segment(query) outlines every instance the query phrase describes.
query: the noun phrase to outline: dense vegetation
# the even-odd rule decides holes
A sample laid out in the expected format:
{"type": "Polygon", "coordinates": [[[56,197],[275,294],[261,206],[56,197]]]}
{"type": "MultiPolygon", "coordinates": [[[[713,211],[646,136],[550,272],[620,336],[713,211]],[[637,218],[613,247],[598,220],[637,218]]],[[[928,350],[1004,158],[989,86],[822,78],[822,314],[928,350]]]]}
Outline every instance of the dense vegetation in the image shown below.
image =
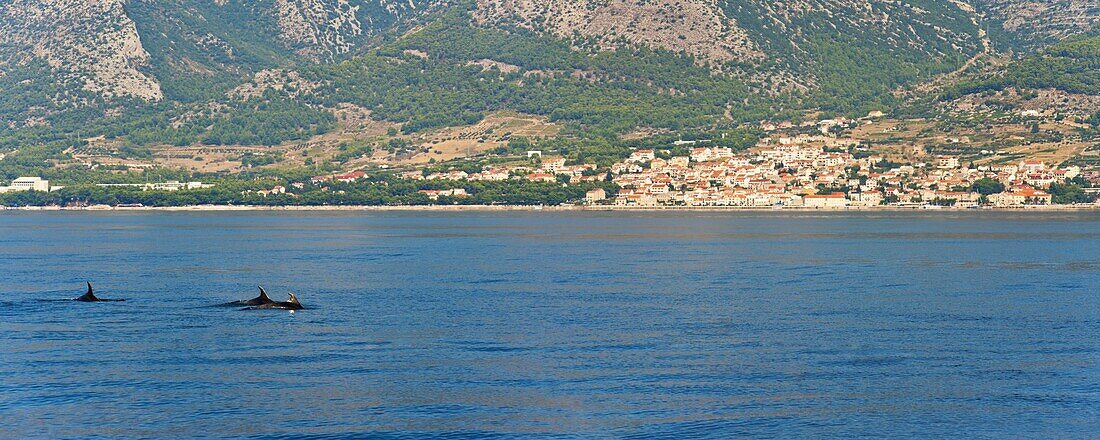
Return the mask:
{"type": "Polygon", "coordinates": [[[999,181],[991,178],[983,178],[974,181],[969,189],[982,195],[985,196],[1003,192],[1005,189],[1005,185],[999,181]]]}
{"type": "MultiPolygon", "coordinates": [[[[218,98],[226,91],[259,70],[280,67],[291,67],[300,62],[319,61],[329,62],[347,55],[330,46],[334,40],[316,41],[312,47],[282,38],[278,21],[280,4],[270,0],[133,0],[125,3],[126,12],[133,20],[142,39],[142,43],[151,56],[150,66],[168,98],[176,101],[193,102],[218,98]]],[[[330,30],[353,48],[362,47],[382,30],[395,25],[398,13],[423,7],[424,0],[407,0],[387,5],[383,1],[353,1],[344,10],[351,9],[360,21],[358,31],[348,28],[330,30]]],[[[303,8],[317,7],[316,3],[291,2],[303,8]]],[[[326,7],[333,8],[334,2],[327,2],[326,7]]]]}
{"type": "Polygon", "coordinates": [[[830,2],[826,9],[791,16],[789,25],[781,26],[768,19],[768,11],[759,2],[724,2],[725,11],[774,57],[758,69],[765,71],[791,71],[799,81],[812,80],[812,86],[803,104],[807,107],[818,107],[828,111],[862,116],[871,110],[886,110],[900,104],[890,92],[898,86],[957,68],[969,57],[978,52],[978,30],[964,13],[947,2],[931,0],[906,1],[900,9],[890,2],[867,3],[863,6],[876,14],[890,15],[895,19],[885,22],[865,22],[845,18],[861,16],[859,10],[846,9],[843,5],[830,2]],[[905,20],[904,16],[918,8],[922,11],[919,20],[905,20]]]}
{"type": "Polygon", "coordinates": [[[993,90],[1003,90],[1010,87],[1021,89],[1037,89],[1052,88],[1071,93],[1094,95],[1100,94],[1100,36],[1093,35],[1071,38],[1011,64],[1002,75],[993,77],[962,82],[946,90],[941,96],[941,100],[950,100],[970,94],[993,90]]]}
{"type": "Polygon", "coordinates": [[[142,43],[150,55],[151,72],[158,80],[167,98],[174,101],[192,102],[219,98],[226,91],[257,70],[288,64],[294,59],[293,53],[281,45],[271,44],[270,36],[278,34],[278,26],[273,17],[266,14],[256,14],[253,8],[238,2],[187,2],[179,0],[139,0],[125,3],[127,14],[132,17],[142,39],[142,43]]]}
{"type": "Polygon", "coordinates": [[[618,189],[611,183],[582,183],[565,186],[560,184],[523,181],[493,182],[417,181],[380,177],[372,180],[353,183],[326,183],[326,190],[313,185],[286,193],[263,196],[254,191],[287,184],[286,180],[270,179],[249,181],[229,180],[219,181],[214,188],[197,190],[163,191],[143,191],[138,188],[106,188],[89,185],[75,185],[53,192],[28,191],[0,194],[0,206],[69,206],[106,205],[179,206],[208,204],[225,205],[280,206],[318,206],[322,205],[343,206],[416,205],[439,204],[492,205],[558,205],[580,201],[588,190],[600,187],[612,194],[618,189]],[[470,195],[463,197],[440,196],[436,201],[418,191],[463,188],[470,195]]]}
{"type": "Polygon", "coordinates": [[[478,121],[485,112],[506,109],[547,116],[552,120],[578,123],[592,130],[588,134],[610,136],[645,127],[663,128],[675,130],[762,119],[783,109],[767,99],[748,99],[751,95],[745,84],[725,75],[716,75],[684,55],[642,49],[586,54],[571,50],[564,41],[542,37],[517,29],[501,31],[473,27],[464,12],[456,9],[435,23],[407,37],[381,47],[377,52],[337,65],[323,65],[304,70],[306,78],[326,84],[312,94],[318,104],[330,106],[340,102],[351,102],[371,109],[374,116],[403,124],[405,133],[444,126],[468,124],[478,121]],[[478,60],[491,60],[506,64],[506,72],[469,63],[478,60]],[[427,54],[424,59],[412,53],[427,54]]]}
{"type": "Polygon", "coordinates": [[[1079,177],[1062,183],[1055,182],[1050,185],[1049,190],[1052,197],[1052,203],[1059,204],[1070,204],[1091,203],[1097,200],[1098,196],[1094,193],[1089,193],[1084,190],[1091,185],[1084,179],[1079,177]]]}

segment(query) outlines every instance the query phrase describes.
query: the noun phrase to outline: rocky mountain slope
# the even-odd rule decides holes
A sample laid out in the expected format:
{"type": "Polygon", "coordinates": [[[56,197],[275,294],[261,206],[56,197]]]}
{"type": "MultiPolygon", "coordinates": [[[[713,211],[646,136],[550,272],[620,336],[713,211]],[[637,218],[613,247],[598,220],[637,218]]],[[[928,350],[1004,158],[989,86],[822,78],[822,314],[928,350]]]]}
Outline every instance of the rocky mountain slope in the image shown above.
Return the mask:
{"type": "Polygon", "coordinates": [[[1100,0],[973,0],[974,5],[988,17],[990,21],[1007,32],[1007,37],[1018,43],[1029,44],[1054,42],[1076,34],[1087,32],[1100,24],[1100,0]]]}
{"type": "Polygon", "coordinates": [[[850,0],[801,0],[782,2],[760,0],[738,1],[702,0],[587,0],[569,1],[547,0],[478,0],[476,15],[482,23],[513,24],[577,41],[593,40],[600,48],[607,49],[631,43],[680,52],[719,61],[748,60],[785,55],[767,49],[811,50],[803,46],[812,33],[827,30],[845,36],[858,28],[861,38],[873,38],[895,48],[925,47],[930,55],[942,55],[936,40],[946,40],[962,51],[973,43],[967,29],[955,22],[965,23],[965,13],[947,2],[925,2],[920,6],[905,2],[850,0]]]}
{"type": "MultiPolygon", "coordinates": [[[[968,15],[945,0],[927,0],[914,4],[880,0],[798,0],[793,2],[701,0],[469,0],[139,0],[16,0],[0,9],[0,57],[20,59],[27,50],[57,69],[83,79],[86,89],[107,97],[129,96],[156,101],[166,94],[174,100],[209,99],[212,91],[225,91],[259,70],[305,62],[332,62],[363,50],[382,38],[395,36],[417,20],[452,6],[471,9],[475,23],[485,28],[518,27],[571,41],[576,48],[611,50],[626,47],[644,47],[688,54],[704,62],[755,67],[765,66],[773,78],[784,78],[805,87],[818,79],[799,67],[805,63],[822,63],[837,44],[860,47],[888,56],[915,58],[943,58],[971,52],[978,46],[968,15]],[[187,87],[195,75],[209,77],[203,88],[187,87]]],[[[788,90],[790,85],[771,84],[775,89],[788,90]]]]}
{"type": "Polygon", "coordinates": [[[90,137],[123,138],[136,145],[205,143],[218,144],[298,140],[331,129],[334,109],[353,105],[408,132],[479,120],[486,112],[512,109],[621,134],[637,126],[668,130],[741,121],[809,109],[852,115],[897,104],[896,89],[960,68],[985,50],[981,27],[994,27],[1008,33],[1046,32],[1053,39],[1094,23],[1096,0],[789,0],[250,0],[10,0],[0,7],[0,124],[0,144],[63,143],[90,137]],[[1018,21],[1027,12],[1035,19],[1018,21]]]}
{"type": "Polygon", "coordinates": [[[157,80],[145,71],[150,58],[143,46],[134,23],[125,12],[122,0],[73,1],[69,0],[13,0],[0,6],[0,70],[18,69],[37,59],[44,60],[61,80],[70,78],[82,83],[84,90],[107,97],[132,97],[148,100],[159,100],[163,95],[157,80]]]}
{"type": "Polygon", "coordinates": [[[18,69],[38,61],[46,61],[59,83],[65,78],[80,80],[84,90],[106,98],[131,97],[154,102],[167,95],[173,99],[209,98],[203,90],[188,90],[178,83],[198,75],[208,77],[207,90],[222,90],[264,68],[307,62],[332,62],[362,47],[392,27],[398,19],[430,10],[428,2],[411,0],[13,0],[0,5],[0,72],[18,69]]]}
{"type": "Polygon", "coordinates": [[[626,44],[634,44],[686,53],[719,61],[758,59],[762,55],[744,30],[737,26],[736,20],[727,16],[715,1],[701,0],[584,0],[571,2],[554,0],[479,0],[475,15],[482,25],[512,24],[566,38],[590,39],[599,49],[612,50],[626,44]]]}

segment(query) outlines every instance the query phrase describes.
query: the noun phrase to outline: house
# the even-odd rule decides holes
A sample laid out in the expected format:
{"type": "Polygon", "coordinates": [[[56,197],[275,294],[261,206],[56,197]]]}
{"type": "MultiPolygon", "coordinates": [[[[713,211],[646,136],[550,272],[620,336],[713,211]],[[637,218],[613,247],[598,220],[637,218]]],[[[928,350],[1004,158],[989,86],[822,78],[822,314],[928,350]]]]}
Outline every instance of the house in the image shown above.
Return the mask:
{"type": "Polygon", "coordinates": [[[670,158],[667,164],[670,167],[676,167],[685,168],[689,166],[689,158],[686,156],[678,156],[670,158]]]}
{"type": "Polygon", "coordinates": [[[1034,174],[1029,174],[1024,177],[1023,181],[1027,184],[1034,187],[1048,187],[1051,183],[1055,182],[1055,177],[1053,174],[1041,173],[1034,174]]]}
{"type": "Polygon", "coordinates": [[[712,160],[716,158],[711,148],[698,147],[690,149],[690,157],[691,161],[696,162],[706,162],[712,160]]]}
{"type": "Polygon", "coordinates": [[[846,197],[845,193],[835,192],[837,193],[824,194],[806,195],[803,199],[803,206],[815,208],[841,208],[849,205],[849,201],[846,197]]]}
{"type": "Polygon", "coordinates": [[[438,173],[434,173],[427,176],[426,177],[427,180],[462,180],[466,179],[470,177],[470,175],[464,171],[460,170],[450,170],[450,171],[438,173]]]}
{"type": "Polygon", "coordinates": [[[556,177],[552,174],[546,173],[531,173],[526,176],[527,179],[531,181],[544,182],[552,182],[556,181],[556,177]]]}
{"type": "Polygon", "coordinates": [[[591,203],[601,201],[606,199],[606,191],[601,188],[598,188],[587,191],[585,197],[585,201],[591,203]]]}
{"type": "Polygon", "coordinates": [[[627,161],[632,162],[646,162],[651,161],[656,158],[654,150],[650,149],[644,150],[636,150],[632,152],[627,161]]]}
{"type": "Polygon", "coordinates": [[[643,168],[639,165],[635,163],[616,163],[611,166],[611,171],[613,174],[634,173],[638,173],[643,171],[643,168]]]}
{"type": "Polygon", "coordinates": [[[421,190],[417,192],[427,195],[429,199],[434,200],[438,200],[440,196],[459,197],[464,197],[468,196],[467,191],[463,188],[453,188],[455,189],[439,190],[421,190]]]}
{"type": "Polygon", "coordinates": [[[1026,174],[1035,174],[1042,173],[1046,168],[1044,162],[1037,160],[1026,160],[1019,163],[1017,168],[1021,173],[1026,174]]]}
{"type": "Polygon", "coordinates": [[[646,193],[656,195],[661,194],[665,194],[669,192],[669,188],[667,184],[654,183],[650,185],[646,189],[646,193]]]}
{"type": "Polygon", "coordinates": [[[881,204],[883,197],[881,193],[877,192],[862,192],[851,194],[851,204],[854,206],[876,206],[881,204]]]}
{"type": "Polygon", "coordinates": [[[366,174],[362,171],[353,171],[351,172],[334,176],[335,180],[346,183],[350,183],[354,182],[359,179],[365,177],[366,174]]]}
{"type": "Polygon", "coordinates": [[[498,169],[489,169],[473,175],[469,177],[472,180],[499,181],[507,180],[510,176],[509,170],[502,168],[498,169]]]}
{"type": "Polygon", "coordinates": [[[258,191],[259,195],[266,197],[270,195],[281,194],[285,194],[285,187],[281,186],[276,186],[269,190],[264,190],[258,191]]]}
{"type": "Polygon", "coordinates": [[[658,206],[658,201],[656,196],[648,194],[633,194],[627,196],[624,198],[618,198],[615,203],[630,206],[658,206]]]}
{"type": "Polygon", "coordinates": [[[1021,187],[1004,193],[989,195],[989,201],[996,206],[1011,206],[1034,205],[1046,205],[1051,203],[1052,198],[1050,194],[1045,192],[1028,187],[1021,187]]]}
{"type": "Polygon", "coordinates": [[[566,159],[558,157],[560,158],[549,158],[542,161],[541,165],[541,169],[548,173],[553,174],[557,174],[559,170],[565,166],[566,159]]]}

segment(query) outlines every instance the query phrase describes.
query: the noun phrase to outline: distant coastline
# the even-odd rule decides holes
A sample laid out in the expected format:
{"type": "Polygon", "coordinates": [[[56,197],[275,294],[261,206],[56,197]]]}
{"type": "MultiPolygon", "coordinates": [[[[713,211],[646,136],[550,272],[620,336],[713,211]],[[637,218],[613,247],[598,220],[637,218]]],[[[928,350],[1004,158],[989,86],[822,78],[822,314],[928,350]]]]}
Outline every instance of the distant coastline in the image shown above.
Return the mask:
{"type": "Polygon", "coordinates": [[[1100,204],[1085,205],[1034,205],[999,207],[995,206],[974,208],[938,207],[923,206],[909,207],[891,205],[875,206],[821,207],[749,207],[727,206],[651,206],[647,207],[602,205],[559,205],[555,206],[535,205],[321,205],[301,206],[297,205],[275,206],[251,205],[205,205],[153,207],[149,206],[99,206],[77,207],[43,206],[15,207],[0,207],[0,211],[59,211],[92,212],[120,211],[209,212],[264,211],[417,211],[450,212],[505,212],[509,211],[526,212],[550,211],[555,212],[654,212],[661,211],[684,212],[936,212],[940,211],[955,212],[1057,212],[1100,211],[1100,204]]]}

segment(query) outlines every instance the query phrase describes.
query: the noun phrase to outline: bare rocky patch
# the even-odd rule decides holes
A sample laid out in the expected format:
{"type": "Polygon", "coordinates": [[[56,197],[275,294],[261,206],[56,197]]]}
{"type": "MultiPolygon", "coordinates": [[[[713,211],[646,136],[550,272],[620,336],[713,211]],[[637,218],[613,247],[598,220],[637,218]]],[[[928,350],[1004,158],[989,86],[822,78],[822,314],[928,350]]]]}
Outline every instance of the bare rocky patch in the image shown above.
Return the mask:
{"type": "Polygon", "coordinates": [[[475,17],[482,25],[512,21],[536,31],[544,31],[562,38],[580,37],[595,40],[601,49],[615,49],[627,44],[631,44],[680,52],[719,62],[759,58],[763,55],[743,30],[737,27],[735,21],[727,17],[713,0],[585,0],[571,1],[549,0],[479,0],[475,17]]]}
{"type": "Polygon", "coordinates": [[[82,81],[86,90],[108,97],[128,96],[148,100],[159,100],[164,97],[158,81],[143,71],[149,60],[149,55],[143,47],[135,26],[123,8],[124,0],[10,0],[0,7],[0,52],[11,51],[0,58],[22,58],[33,56],[43,59],[61,75],[72,75],[82,81]]]}

